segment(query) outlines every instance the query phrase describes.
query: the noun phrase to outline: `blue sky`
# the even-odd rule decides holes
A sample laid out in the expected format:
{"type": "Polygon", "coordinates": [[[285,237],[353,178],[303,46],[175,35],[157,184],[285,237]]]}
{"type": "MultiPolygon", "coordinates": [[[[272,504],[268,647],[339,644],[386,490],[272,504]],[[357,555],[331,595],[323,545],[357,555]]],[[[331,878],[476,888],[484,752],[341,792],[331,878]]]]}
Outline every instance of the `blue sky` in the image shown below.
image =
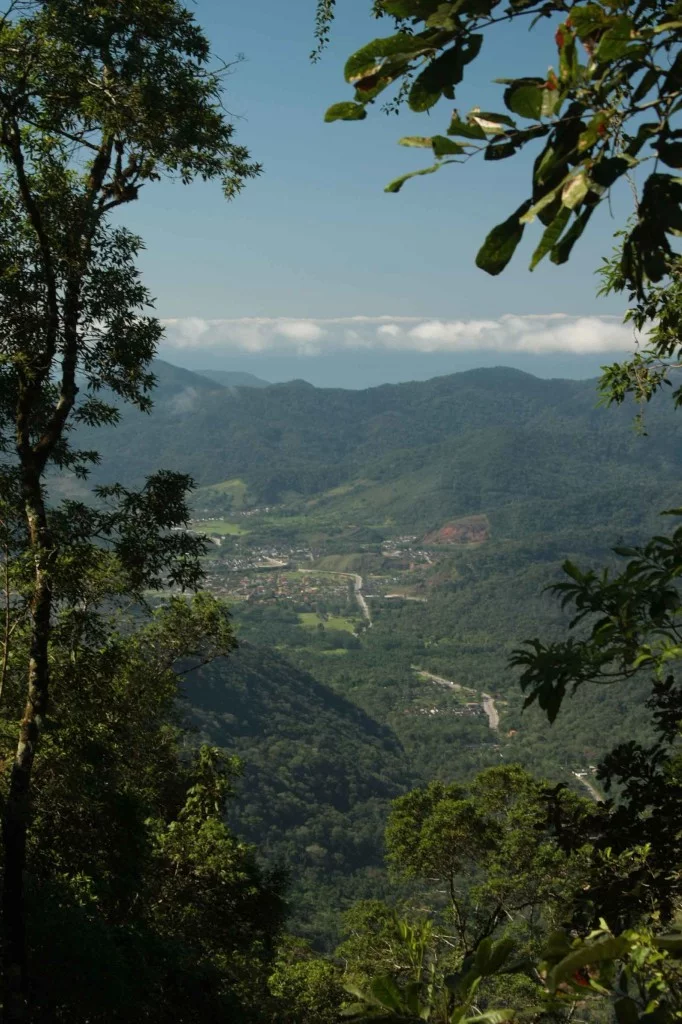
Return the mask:
{"type": "MultiPolygon", "coordinates": [[[[143,269],[161,318],[173,321],[161,355],[182,366],[248,369],[272,380],[303,377],[315,383],[359,386],[448,372],[473,365],[508,364],[546,375],[588,376],[631,340],[627,331],[618,336],[616,321],[609,321],[602,347],[593,323],[587,341],[570,327],[586,322],[569,318],[621,314],[619,302],[596,299],[594,269],[610,246],[613,224],[605,207],[569,267],[542,266],[531,275],[526,268],[535,237],[532,231],[511,267],[500,278],[492,279],[474,267],[475,251],[490,227],[508,215],[526,195],[530,164],[525,160],[455,166],[407,184],[399,195],[384,194],[383,186],[396,175],[428,163],[428,154],[395,145],[402,134],[431,134],[446,127],[452,103],[444,102],[428,115],[385,116],[377,106],[366,122],[325,124],[322,115],[329,104],[352,96],[341,75],[345,56],[376,35],[391,33],[391,22],[369,18],[370,0],[341,0],[331,46],[318,64],[310,65],[315,0],[263,0],[258,4],[198,0],[194,8],[220,57],[246,56],[227,82],[226,105],[237,119],[237,136],[264,165],[264,174],[228,205],[215,185],[152,187],[132,212],[131,224],[146,240],[143,269]],[[489,326],[502,318],[568,314],[557,337],[546,335],[556,318],[544,325],[540,346],[517,329],[513,340],[489,326]],[[390,318],[362,321],[355,344],[344,318],[390,318]],[[481,323],[488,325],[483,347],[471,344],[481,333],[481,323]],[[398,324],[397,344],[381,327],[398,324]],[[429,332],[420,324],[443,324],[429,332]]],[[[543,73],[552,59],[552,32],[542,24],[535,29],[500,27],[456,104],[463,112],[477,103],[484,109],[501,109],[500,87],[490,83],[495,77],[543,73]]]]}

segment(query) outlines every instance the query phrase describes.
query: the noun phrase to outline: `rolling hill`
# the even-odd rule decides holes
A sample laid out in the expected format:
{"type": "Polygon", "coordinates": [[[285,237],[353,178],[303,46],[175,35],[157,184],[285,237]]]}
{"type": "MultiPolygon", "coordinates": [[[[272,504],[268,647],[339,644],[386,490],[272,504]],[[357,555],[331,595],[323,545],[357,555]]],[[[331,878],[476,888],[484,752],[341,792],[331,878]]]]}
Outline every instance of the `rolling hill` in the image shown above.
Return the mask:
{"type": "Polygon", "coordinates": [[[92,477],[139,485],[146,475],[161,467],[189,472],[201,487],[240,480],[249,494],[241,503],[289,505],[325,526],[332,520],[365,527],[393,525],[396,530],[434,531],[456,517],[487,514],[494,536],[521,539],[530,535],[606,528],[613,534],[650,524],[652,510],[679,503],[682,457],[671,403],[654,403],[647,411],[647,437],[632,430],[632,408],[598,409],[593,381],[541,380],[520,371],[502,368],[470,371],[436,379],[357,391],[318,389],[300,380],[261,388],[225,388],[197,374],[158,362],[155,369],[160,383],[150,417],[126,408],[117,430],[79,430],[83,446],[99,448],[104,458],[92,477]]]}

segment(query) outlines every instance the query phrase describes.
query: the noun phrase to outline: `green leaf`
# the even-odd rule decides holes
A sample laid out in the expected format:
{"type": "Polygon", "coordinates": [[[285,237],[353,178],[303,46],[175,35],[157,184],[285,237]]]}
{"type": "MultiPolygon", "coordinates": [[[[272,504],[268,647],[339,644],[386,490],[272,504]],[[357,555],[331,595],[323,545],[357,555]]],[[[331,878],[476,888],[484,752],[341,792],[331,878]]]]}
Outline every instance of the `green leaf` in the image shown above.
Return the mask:
{"type": "Polygon", "coordinates": [[[571,213],[570,209],[565,206],[562,206],[553,221],[547,226],[535,251],[532,257],[529,268],[532,271],[547,254],[557,243],[570,217],[571,213]]]}
{"type": "Polygon", "coordinates": [[[513,950],[515,945],[514,941],[509,938],[503,938],[495,943],[491,952],[489,960],[488,969],[490,974],[497,972],[503,965],[513,950]]]}
{"type": "Polygon", "coordinates": [[[618,59],[626,53],[631,42],[634,25],[633,20],[627,15],[620,15],[613,20],[610,27],[604,34],[601,39],[595,55],[596,59],[600,62],[606,62],[618,59]]]}
{"type": "Polygon", "coordinates": [[[516,125],[514,121],[506,115],[497,113],[487,112],[482,112],[475,108],[469,114],[470,120],[474,121],[487,134],[505,134],[508,127],[515,129],[516,125]]]}
{"type": "Polygon", "coordinates": [[[583,41],[593,36],[598,32],[602,32],[608,19],[608,16],[604,8],[597,4],[586,4],[588,5],[573,7],[571,10],[571,23],[579,38],[583,41]]]}
{"type": "Polygon", "coordinates": [[[404,1002],[401,990],[391,975],[385,975],[376,978],[371,981],[369,987],[369,991],[374,1001],[387,1009],[399,1012],[405,1008],[404,1002]]]}
{"type": "Polygon", "coordinates": [[[617,937],[610,937],[593,943],[585,944],[572,951],[557,964],[549,973],[547,981],[550,992],[555,992],[559,985],[582,967],[605,961],[613,961],[619,959],[629,948],[630,944],[627,938],[621,936],[617,937]]]}
{"type": "Polygon", "coordinates": [[[346,62],[344,73],[346,81],[352,84],[370,74],[380,71],[386,58],[406,57],[410,58],[419,55],[434,51],[434,42],[438,37],[437,33],[430,32],[417,35],[399,33],[391,37],[379,38],[374,40],[357,51],[346,62]]]}
{"type": "Polygon", "coordinates": [[[542,91],[541,117],[551,117],[557,110],[561,101],[561,92],[555,79],[550,76],[548,78],[549,84],[542,91]]]}
{"type": "Polygon", "coordinates": [[[493,945],[493,939],[487,938],[480,942],[476,950],[474,963],[474,967],[482,976],[488,973],[487,968],[489,963],[493,945]]]}
{"type": "Polygon", "coordinates": [[[351,121],[364,119],[367,115],[364,105],[350,101],[335,104],[329,107],[325,114],[324,120],[328,123],[339,120],[351,121]]]}
{"type": "Polygon", "coordinates": [[[589,190],[589,181],[585,171],[581,171],[567,181],[562,190],[561,197],[562,205],[570,210],[572,210],[582,202],[589,190]]]}
{"type": "Polygon", "coordinates": [[[478,140],[486,140],[486,135],[482,128],[476,123],[462,121],[455,111],[447,131],[447,134],[478,140]]]}
{"type": "Polygon", "coordinates": [[[409,136],[407,137],[403,137],[399,140],[399,144],[406,147],[431,148],[432,144],[432,137],[409,136]]]}
{"type": "Polygon", "coordinates": [[[384,191],[388,193],[395,193],[399,192],[406,181],[417,176],[421,176],[433,173],[439,170],[443,163],[438,163],[433,166],[408,173],[397,178],[392,181],[385,187],[384,191]]]}
{"type": "Polygon", "coordinates": [[[484,153],[484,160],[488,161],[492,161],[504,159],[514,155],[518,148],[516,142],[511,139],[504,139],[500,141],[491,140],[484,153]]]}
{"type": "Polygon", "coordinates": [[[429,109],[444,95],[454,98],[454,87],[462,80],[464,67],[478,55],[482,42],[482,35],[467,36],[466,41],[457,40],[455,44],[430,62],[413,83],[408,96],[408,105],[414,112],[423,112],[429,109]]]}
{"type": "Polygon", "coordinates": [[[509,1009],[492,1009],[484,1012],[474,1017],[464,1018],[462,1024],[504,1024],[504,1022],[514,1019],[517,1015],[516,1011],[509,1009]]]}
{"type": "Polygon", "coordinates": [[[603,111],[599,111],[590,121],[585,129],[580,135],[578,141],[578,152],[582,153],[587,149],[595,145],[605,133],[606,126],[608,122],[608,117],[603,111]]]}
{"type": "Polygon", "coordinates": [[[606,157],[593,164],[591,171],[592,180],[598,185],[605,189],[611,187],[617,179],[625,173],[631,165],[624,157],[606,157]]]}
{"type": "Polygon", "coordinates": [[[521,78],[512,83],[504,92],[504,101],[509,110],[518,115],[530,119],[538,120],[541,115],[543,95],[543,80],[539,78],[521,78]]]}
{"type": "Polygon", "coordinates": [[[532,223],[539,213],[553,202],[557,196],[558,191],[563,185],[565,181],[561,181],[558,185],[551,189],[543,196],[522,216],[522,223],[532,223]]]}
{"type": "MultiPolygon", "coordinates": [[[[676,958],[682,957],[682,934],[678,933],[672,933],[670,934],[656,937],[654,943],[656,947],[664,950],[676,958]]],[[[681,510],[676,509],[664,514],[670,514],[679,515],[681,510]]]]}
{"type": "Polygon", "coordinates": [[[574,220],[567,232],[555,245],[552,249],[550,256],[550,261],[556,265],[560,265],[568,261],[570,254],[575,243],[581,236],[596,206],[586,206],[574,220]]]}
{"type": "Polygon", "coordinates": [[[488,235],[476,258],[476,265],[493,276],[499,275],[509,263],[523,235],[524,225],[521,219],[531,205],[531,200],[526,200],[508,219],[495,227],[488,235]]]}
{"type": "Polygon", "coordinates": [[[672,141],[661,139],[654,146],[658,153],[661,160],[669,167],[678,168],[682,168],[682,141],[672,141]]]}
{"type": "Polygon", "coordinates": [[[453,141],[442,135],[436,135],[431,140],[433,149],[435,156],[439,158],[448,155],[458,155],[466,152],[465,147],[460,144],[453,141]]]}

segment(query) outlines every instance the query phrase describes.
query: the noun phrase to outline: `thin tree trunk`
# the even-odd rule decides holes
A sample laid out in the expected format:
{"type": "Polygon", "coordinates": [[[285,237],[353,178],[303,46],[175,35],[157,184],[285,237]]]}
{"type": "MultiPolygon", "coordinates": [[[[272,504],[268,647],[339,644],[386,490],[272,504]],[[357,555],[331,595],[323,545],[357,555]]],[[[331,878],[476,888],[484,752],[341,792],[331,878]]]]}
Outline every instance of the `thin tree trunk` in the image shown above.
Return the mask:
{"type": "Polygon", "coordinates": [[[40,471],[34,467],[24,467],[22,486],[35,566],[34,586],[31,608],[32,623],[28,675],[27,700],[20,728],[2,825],[2,832],[5,860],[1,901],[4,966],[3,1024],[26,1020],[28,1009],[28,984],[24,880],[26,861],[27,832],[30,813],[30,784],[37,743],[47,705],[49,689],[49,670],[48,651],[52,598],[49,570],[51,544],[40,480],[40,471]]]}

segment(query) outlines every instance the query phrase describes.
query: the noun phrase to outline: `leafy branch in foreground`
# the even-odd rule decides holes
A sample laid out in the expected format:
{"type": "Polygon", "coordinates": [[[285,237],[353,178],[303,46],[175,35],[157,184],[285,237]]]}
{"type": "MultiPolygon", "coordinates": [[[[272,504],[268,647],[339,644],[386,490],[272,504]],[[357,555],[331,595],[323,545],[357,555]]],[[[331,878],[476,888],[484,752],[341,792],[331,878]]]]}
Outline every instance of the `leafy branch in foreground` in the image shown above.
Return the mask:
{"type": "MultiPolygon", "coordinates": [[[[406,83],[406,105],[415,113],[429,112],[442,98],[451,101],[496,25],[531,18],[531,27],[541,22],[555,35],[556,65],[547,72],[502,80],[505,111],[473,109],[463,116],[455,109],[442,135],[402,138],[402,145],[430,148],[437,161],[431,167],[403,175],[386,187],[396,193],[409,178],[479,155],[489,162],[509,159],[540,139],[543,145],[534,161],[530,195],[508,219],[491,231],[478,254],[477,265],[492,274],[500,274],[511,258],[527,225],[539,219],[544,229],[531,260],[531,270],[547,255],[557,264],[566,262],[595,211],[619,180],[629,180],[634,168],[651,165],[637,198],[635,221],[624,237],[619,267],[625,283],[640,299],[648,282],[658,283],[667,275],[674,256],[670,236],[681,230],[682,183],[660,166],[677,170],[682,164],[682,130],[677,126],[682,94],[682,58],[679,51],[682,7],[679,3],[587,3],[514,0],[506,7],[498,0],[376,0],[374,15],[393,17],[398,32],[370,42],[347,59],[344,78],[354,89],[354,99],[330,107],[325,120],[363,120],[369,104],[390,87],[406,83]]],[[[334,8],[325,2],[318,7],[318,38],[324,43],[334,8]]]]}

